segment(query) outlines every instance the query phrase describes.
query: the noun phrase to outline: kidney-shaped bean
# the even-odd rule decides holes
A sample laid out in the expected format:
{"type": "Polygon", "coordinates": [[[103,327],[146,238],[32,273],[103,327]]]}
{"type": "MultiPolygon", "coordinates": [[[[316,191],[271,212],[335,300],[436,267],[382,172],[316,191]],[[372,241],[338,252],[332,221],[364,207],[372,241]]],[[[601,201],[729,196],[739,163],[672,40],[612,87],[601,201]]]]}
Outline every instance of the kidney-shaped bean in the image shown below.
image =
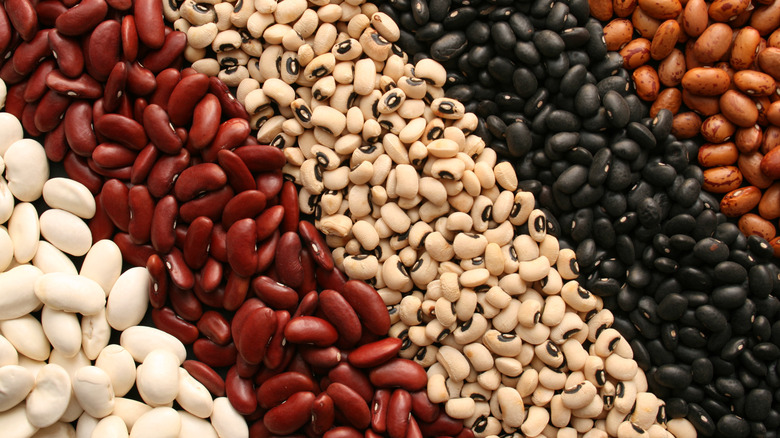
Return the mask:
{"type": "Polygon", "coordinates": [[[301,316],[296,318],[291,319],[284,331],[285,336],[288,342],[303,344],[311,344],[322,347],[330,346],[338,340],[338,334],[335,328],[328,322],[323,319],[312,316],[301,316]]]}

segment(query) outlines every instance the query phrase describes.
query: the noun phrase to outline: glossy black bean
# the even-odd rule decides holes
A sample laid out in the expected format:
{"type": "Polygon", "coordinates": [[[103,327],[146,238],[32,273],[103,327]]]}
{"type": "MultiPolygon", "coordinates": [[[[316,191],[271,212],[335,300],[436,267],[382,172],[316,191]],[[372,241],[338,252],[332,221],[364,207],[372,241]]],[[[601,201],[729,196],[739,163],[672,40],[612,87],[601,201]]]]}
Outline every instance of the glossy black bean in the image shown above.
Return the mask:
{"type": "Polygon", "coordinates": [[[714,332],[724,330],[728,323],[724,314],[719,310],[713,306],[709,305],[704,305],[697,308],[695,312],[696,319],[708,329],[714,332]]]}
{"type": "Polygon", "coordinates": [[[431,57],[435,60],[441,62],[446,62],[457,57],[466,50],[468,43],[465,33],[460,31],[453,31],[444,35],[431,44],[431,57]]]}
{"type": "Polygon", "coordinates": [[[618,128],[622,128],[628,124],[630,115],[630,110],[624,98],[617,92],[613,90],[609,90],[604,95],[602,101],[605,109],[607,117],[613,127],[618,128]]]}
{"type": "Polygon", "coordinates": [[[417,41],[426,42],[432,42],[437,40],[445,35],[446,31],[441,23],[435,22],[430,22],[417,28],[414,34],[417,41]]]}
{"type": "Polygon", "coordinates": [[[700,434],[708,437],[714,435],[716,429],[716,425],[710,415],[697,403],[688,403],[688,414],[686,417],[700,434]]]}
{"type": "Polygon", "coordinates": [[[450,11],[442,21],[443,24],[446,29],[464,29],[469,24],[477,18],[478,14],[477,10],[475,8],[466,6],[450,11]]]}
{"type": "Polygon", "coordinates": [[[747,392],[745,403],[745,415],[748,420],[755,421],[763,421],[768,416],[772,406],[773,397],[771,392],[764,388],[757,388],[747,392]]]}
{"type": "Polygon", "coordinates": [[[415,21],[419,25],[424,25],[429,21],[430,17],[430,12],[427,0],[411,0],[411,9],[412,15],[415,21]]]}

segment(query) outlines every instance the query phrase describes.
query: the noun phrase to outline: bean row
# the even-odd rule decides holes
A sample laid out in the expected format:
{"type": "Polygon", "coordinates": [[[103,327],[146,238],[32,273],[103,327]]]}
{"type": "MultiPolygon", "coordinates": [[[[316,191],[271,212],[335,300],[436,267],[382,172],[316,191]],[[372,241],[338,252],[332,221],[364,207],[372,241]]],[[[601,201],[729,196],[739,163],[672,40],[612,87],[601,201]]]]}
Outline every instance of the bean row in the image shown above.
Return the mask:
{"type": "MultiPolygon", "coordinates": [[[[444,402],[445,413],[462,421],[480,437],[519,430],[528,436],[556,434],[559,427],[571,432],[617,435],[628,410],[612,409],[615,388],[630,387],[620,405],[633,406],[637,391],[643,396],[647,385],[631,357],[630,348],[620,350],[624,357],[607,348],[602,358],[592,351],[595,361],[601,360],[601,381],[587,383],[584,368],[589,353],[581,342],[597,343],[597,333],[616,342],[621,336],[609,329],[611,314],[601,309],[599,300],[572,281],[578,275],[573,251],[560,251],[557,240],[547,233],[547,217],[534,207],[534,196],[527,192],[513,193],[518,183],[511,165],[497,163],[497,155],[472,133],[478,120],[456,100],[440,96],[445,77],[443,68],[431,59],[403,65],[403,54],[380,58],[362,45],[367,33],[379,32],[389,44],[397,34],[383,13],[348,15],[332,13],[347,30],[323,47],[319,31],[290,55],[304,68],[304,76],[285,69],[284,49],[268,41],[274,24],[264,30],[263,54],[276,53],[281,63],[261,62],[262,76],[247,78],[238,83],[239,95],[250,113],[259,115],[258,139],[282,146],[289,162],[283,170],[302,186],[299,195],[302,212],[312,214],[334,252],[335,262],[349,277],[367,281],[378,289],[394,321],[389,334],[402,340],[400,355],[428,368],[427,396],[434,402],[444,402]],[[319,56],[302,63],[301,54],[319,47],[324,60],[342,47],[350,52],[341,71],[337,64],[319,64],[319,56]],[[576,394],[583,385],[589,388],[562,406],[562,395],[554,392],[566,388],[576,394]],[[414,95],[423,99],[418,113],[401,111],[414,95]],[[339,87],[354,95],[356,106],[341,105],[339,87]],[[372,85],[361,82],[363,68],[377,78],[372,85]],[[323,74],[315,79],[305,77],[312,64],[323,74]],[[594,422],[606,407],[612,417],[594,422]],[[354,69],[354,77],[341,77],[339,72],[354,69]],[[326,86],[330,80],[338,84],[332,95],[326,86]],[[592,332],[585,321],[594,318],[592,332]],[[561,351],[566,342],[572,351],[561,351]],[[283,120],[289,110],[294,118],[283,120]]],[[[643,397],[653,415],[632,421],[642,430],[652,428],[661,402],[643,397]]],[[[309,9],[300,9],[289,19],[293,29],[284,28],[289,35],[305,23],[309,9]]],[[[670,424],[671,432],[684,437],[695,432],[687,421],[682,420],[670,424]]],[[[630,420],[622,428],[632,428],[630,420]]]]}
{"type": "Polygon", "coordinates": [[[1,178],[5,206],[11,208],[3,218],[8,227],[0,227],[0,279],[4,292],[0,300],[0,379],[5,383],[0,402],[0,420],[6,435],[23,437],[36,436],[177,436],[181,433],[207,437],[246,437],[247,424],[224,398],[214,400],[209,392],[180,366],[185,357],[184,346],[172,336],[152,328],[138,326],[146,311],[151,278],[146,268],[131,268],[123,273],[120,249],[108,239],[93,243],[90,231],[85,221],[95,214],[95,200],[84,185],[64,178],[51,178],[43,146],[33,140],[23,139],[20,121],[4,111],[0,116],[0,128],[4,134],[2,148],[7,180],[1,178]],[[49,209],[39,215],[33,202],[42,196],[49,209]],[[110,344],[113,330],[122,331],[119,344],[110,344]],[[85,256],[79,270],[71,259],[75,256],[85,256]],[[126,396],[134,387],[140,395],[140,401],[126,396]],[[25,166],[27,174],[16,169],[17,161],[25,166]],[[174,399],[182,409],[171,408],[174,399]]]}

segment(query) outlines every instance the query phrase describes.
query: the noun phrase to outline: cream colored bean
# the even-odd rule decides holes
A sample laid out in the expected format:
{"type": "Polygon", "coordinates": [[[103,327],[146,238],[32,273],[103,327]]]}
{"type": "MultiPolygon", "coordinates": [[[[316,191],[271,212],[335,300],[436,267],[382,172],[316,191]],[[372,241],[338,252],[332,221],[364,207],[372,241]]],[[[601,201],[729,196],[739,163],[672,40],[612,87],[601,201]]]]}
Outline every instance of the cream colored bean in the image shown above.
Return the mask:
{"type": "Polygon", "coordinates": [[[102,349],[95,362],[95,366],[103,370],[109,376],[114,393],[116,397],[122,397],[128,393],[135,384],[136,378],[136,368],[134,360],[128,351],[119,345],[115,344],[111,344],[102,349]]]}
{"type": "Polygon", "coordinates": [[[41,240],[38,244],[38,248],[35,255],[32,260],[32,264],[44,273],[61,272],[76,275],[77,273],[76,267],[68,256],[47,241],[41,240]]]}
{"type": "Polygon", "coordinates": [[[42,327],[47,338],[53,347],[69,357],[78,353],[81,348],[82,340],[81,327],[78,319],[75,314],[53,309],[48,306],[43,306],[41,317],[42,327]]]}
{"type": "Polygon", "coordinates": [[[148,404],[152,406],[165,406],[172,402],[175,398],[178,392],[178,368],[179,364],[178,359],[174,354],[167,350],[161,349],[150,351],[143,363],[136,368],[136,385],[143,400],[148,404]]]}
{"type": "Polygon", "coordinates": [[[152,351],[159,348],[166,349],[175,355],[181,364],[186,358],[186,351],[183,344],[176,338],[169,334],[153,327],[141,326],[133,326],[123,331],[120,337],[120,345],[128,351],[136,362],[143,362],[148,354],[152,351]]]}
{"type": "Polygon", "coordinates": [[[43,146],[37,141],[30,139],[21,139],[11,144],[3,155],[6,169],[5,175],[9,189],[18,200],[25,202],[31,202],[41,197],[43,186],[49,177],[49,166],[43,146]]]}
{"type": "Polygon", "coordinates": [[[487,348],[497,355],[507,357],[513,357],[520,353],[523,341],[513,333],[502,333],[496,330],[488,330],[484,335],[483,342],[487,348]]]}
{"type": "MultiPolygon", "coordinates": [[[[96,419],[88,414],[84,413],[78,418],[76,428],[76,438],[91,438],[93,432],[97,425],[100,420],[96,419]]],[[[127,428],[125,425],[125,431],[127,428]]]]}
{"type": "Polygon", "coordinates": [[[42,361],[46,360],[49,356],[51,349],[49,342],[44,333],[41,323],[29,313],[18,318],[0,321],[0,331],[19,353],[33,360],[42,361]]]}
{"type": "Polygon", "coordinates": [[[467,397],[461,397],[459,398],[452,398],[446,401],[445,406],[445,412],[451,417],[457,419],[465,419],[470,417],[474,414],[476,407],[474,399],[467,397]]]}
{"type": "Polygon", "coordinates": [[[118,246],[111,239],[104,239],[95,243],[86,255],[82,264],[79,274],[94,281],[100,285],[107,297],[114,284],[121,274],[122,268],[122,256],[118,246]]]}
{"type": "Polygon", "coordinates": [[[0,219],[4,224],[10,218],[13,212],[15,203],[16,201],[13,195],[9,189],[6,180],[0,175],[0,219]]]}
{"type": "Polygon", "coordinates": [[[103,291],[99,284],[88,278],[76,275],[61,273],[51,273],[43,275],[36,280],[34,287],[35,293],[39,300],[55,309],[87,315],[93,315],[98,313],[105,307],[106,299],[103,291]]]}
{"type": "Polygon", "coordinates": [[[68,405],[71,395],[71,383],[69,375],[61,366],[54,364],[47,364],[41,369],[36,378],[34,387],[27,397],[26,402],[26,407],[28,419],[33,426],[40,428],[45,428],[54,424],[64,413],[68,405]]]}
{"type": "MultiPolygon", "coordinates": [[[[11,144],[22,139],[24,134],[22,124],[16,117],[9,113],[5,112],[0,112],[0,132],[0,156],[4,156],[11,144]]],[[[2,86],[5,86],[4,81],[2,86]]]]}
{"type": "Polygon", "coordinates": [[[184,409],[190,414],[200,418],[208,418],[211,414],[213,410],[213,401],[211,395],[202,383],[193,378],[184,368],[178,368],[178,391],[175,399],[183,409],[184,409]]]}
{"type": "Polygon", "coordinates": [[[120,416],[110,415],[100,420],[96,425],[93,432],[93,436],[97,436],[109,438],[125,438],[129,436],[128,428],[120,416]]]}
{"type": "Polygon", "coordinates": [[[64,210],[56,209],[49,209],[42,213],[40,217],[40,232],[43,237],[63,252],[76,256],[82,256],[92,247],[92,238],[90,230],[85,222],[77,216],[64,210]]]}
{"type": "Polygon", "coordinates": [[[51,178],[43,185],[42,192],[44,200],[49,207],[64,210],[85,219],[89,219],[94,216],[96,208],[94,198],[87,188],[82,184],[76,181],[65,178],[51,178]]]}
{"type": "Polygon", "coordinates": [[[632,380],[638,371],[637,363],[633,360],[624,358],[616,354],[611,354],[605,361],[605,369],[609,375],[619,380],[632,380]]]}
{"type": "Polygon", "coordinates": [[[83,353],[91,360],[95,360],[99,355],[103,348],[107,346],[109,342],[111,334],[111,328],[106,318],[105,309],[95,315],[87,316],[83,316],[81,320],[81,334],[83,353]]]}
{"type": "Polygon", "coordinates": [[[35,383],[35,376],[27,369],[18,365],[8,365],[0,367],[0,412],[5,412],[17,405],[25,399],[33,388],[35,383]]]}
{"type": "Polygon", "coordinates": [[[9,266],[13,260],[14,256],[13,243],[9,234],[7,230],[4,226],[0,225],[0,272],[4,272],[9,266]]]}
{"type": "Polygon", "coordinates": [[[494,364],[494,359],[488,349],[482,343],[471,343],[463,347],[463,353],[470,362],[474,370],[478,372],[486,371],[492,368],[494,364]]]}
{"type": "Polygon", "coordinates": [[[96,418],[102,418],[111,414],[114,408],[114,394],[110,378],[106,372],[99,368],[94,366],[88,366],[80,369],[76,372],[73,378],[73,390],[77,400],[86,413],[96,418]]]}
{"type": "Polygon", "coordinates": [[[128,429],[131,430],[138,419],[144,414],[152,410],[153,408],[139,401],[121,397],[116,397],[114,401],[115,407],[111,414],[118,416],[124,421],[128,429]]]}
{"type": "Polygon", "coordinates": [[[140,323],[147,310],[149,290],[151,283],[151,277],[146,268],[136,267],[128,270],[121,274],[111,290],[107,300],[106,309],[107,320],[114,329],[121,331],[140,323]]]}
{"type": "Polygon", "coordinates": [[[27,263],[34,257],[40,237],[40,231],[37,210],[32,204],[26,202],[17,204],[14,208],[8,223],[8,232],[13,242],[14,256],[18,263],[27,263]]]}
{"type": "Polygon", "coordinates": [[[19,403],[14,407],[1,413],[0,414],[0,430],[2,430],[5,437],[10,438],[28,438],[33,436],[38,430],[38,428],[32,425],[29,420],[28,420],[24,403],[19,403]]]}
{"type": "Polygon", "coordinates": [[[218,434],[222,438],[245,438],[249,436],[248,428],[244,419],[230,404],[226,397],[219,397],[214,400],[214,409],[211,416],[211,422],[218,434]]]}
{"type": "Polygon", "coordinates": [[[157,407],[141,415],[136,421],[130,432],[130,438],[142,438],[152,436],[163,438],[178,438],[181,428],[181,419],[177,411],[169,407],[157,407]]]}
{"type": "Polygon", "coordinates": [[[19,365],[19,358],[18,354],[16,350],[13,346],[4,336],[0,335],[0,367],[8,365],[19,365]]]}
{"type": "Polygon", "coordinates": [[[36,281],[43,273],[37,267],[29,265],[21,265],[0,274],[0,288],[3,292],[0,296],[0,319],[13,319],[21,317],[31,312],[39,307],[41,303],[34,291],[34,285],[36,281]]]}

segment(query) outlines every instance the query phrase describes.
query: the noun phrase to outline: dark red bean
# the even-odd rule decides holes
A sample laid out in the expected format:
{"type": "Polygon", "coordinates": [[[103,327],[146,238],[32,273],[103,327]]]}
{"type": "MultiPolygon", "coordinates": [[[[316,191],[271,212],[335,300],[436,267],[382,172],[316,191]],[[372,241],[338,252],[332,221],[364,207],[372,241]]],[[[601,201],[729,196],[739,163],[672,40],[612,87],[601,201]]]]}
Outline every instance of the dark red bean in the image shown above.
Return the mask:
{"type": "Polygon", "coordinates": [[[314,393],[306,391],[307,392],[298,392],[290,396],[286,402],[269,410],[264,416],[263,421],[267,429],[275,434],[282,435],[289,435],[303,426],[310,418],[312,405],[315,397],[314,393]]]}
{"type": "Polygon", "coordinates": [[[401,339],[393,337],[388,337],[375,342],[362,345],[351,352],[347,358],[350,364],[359,368],[370,368],[378,366],[397,356],[401,348],[402,344],[401,339]]]}
{"type": "Polygon", "coordinates": [[[134,0],[133,15],[138,18],[137,24],[138,34],[141,41],[148,47],[154,49],[162,48],[165,41],[165,26],[162,13],[162,2],[155,0],[134,0]]]}
{"type": "Polygon", "coordinates": [[[296,392],[306,391],[313,392],[316,390],[314,381],[306,375],[295,371],[288,371],[277,375],[272,379],[267,380],[258,387],[257,392],[257,397],[259,404],[262,408],[269,409],[279,405],[296,392]]]}
{"type": "Polygon", "coordinates": [[[152,321],[157,328],[166,332],[172,335],[181,341],[184,345],[189,345],[195,342],[199,335],[197,328],[192,324],[178,317],[171,308],[163,307],[159,309],[152,309],[152,321]]]}
{"type": "Polygon", "coordinates": [[[153,308],[160,308],[165,305],[167,299],[169,284],[167,269],[163,261],[158,254],[152,254],[147,260],[145,265],[152,278],[152,285],[149,290],[150,302],[153,308]]]}
{"type": "Polygon", "coordinates": [[[226,393],[227,397],[231,404],[240,414],[247,415],[251,414],[257,409],[257,399],[253,387],[252,381],[247,379],[242,378],[237,374],[236,366],[232,366],[227,373],[225,381],[226,393]]]}
{"type": "Polygon", "coordinates": [[[310,344],[322,347],[326,347],[335,343],[338,338],[338,334],[333,326],[323,319],[312,316],[302,316],[291,319],[284,331],[285,336],[289,342],[301,344],[310,344]]]}
{"type": "Polygon", "coordinates": [[[388,331],[390,327],[390,318],[383,300],[373,287],[364,282],[355,280],[350,280],[345,284],[341,293],[360,317],[363,325],[371,332],[378,335],[385,335],[388,331]]]}
{"type": "Polygon", "coordinates": [[[366,402],[361,396],[350,387],[338,382],[333,382],[328,386],[326,391],[333,401],[336,407],[344,416],[351,425],[360,430],[365,429],[369,426],[371,418],[370,411],[366,402]]]}
{"type": "Polygon", "coordinates": [[[81,35],[97,26],[105,17],[108,11],[108,6],[104,0],[83,0],[68,10],[57,18],[55,24],[56,28],[61,34],[69,36],[76,36],[81,35]]]}
{"type": "Polygon", "coordinates": [[[188,371],[190,375],[204,385],[209,390],[211,394],[217,397],[225,396],[225,382],[211,367],[202,362],[191,360],[185,360],[182,364],[183,368],[188,371]]]}
{"type": "Polygon", "coordinates": [[[382,365],[371,370],[369,374],[369,379],[374,386],[381,388],[385,388],[400,387],[409,391],[416,391],[421,389],[427,385],[427,376],[424,369],[418,364],[410,360],[401,358],[397,358],[389,361],[382,365]]]}
{"type": "Polygon", "coordinates": [[[233,366],[236,362],[237,352],[235,345],[231,343],[226,346],[220,346],[205,338],[197,339],[193,344],[193,353],[198,360],[214,368],[233,366]]]}

